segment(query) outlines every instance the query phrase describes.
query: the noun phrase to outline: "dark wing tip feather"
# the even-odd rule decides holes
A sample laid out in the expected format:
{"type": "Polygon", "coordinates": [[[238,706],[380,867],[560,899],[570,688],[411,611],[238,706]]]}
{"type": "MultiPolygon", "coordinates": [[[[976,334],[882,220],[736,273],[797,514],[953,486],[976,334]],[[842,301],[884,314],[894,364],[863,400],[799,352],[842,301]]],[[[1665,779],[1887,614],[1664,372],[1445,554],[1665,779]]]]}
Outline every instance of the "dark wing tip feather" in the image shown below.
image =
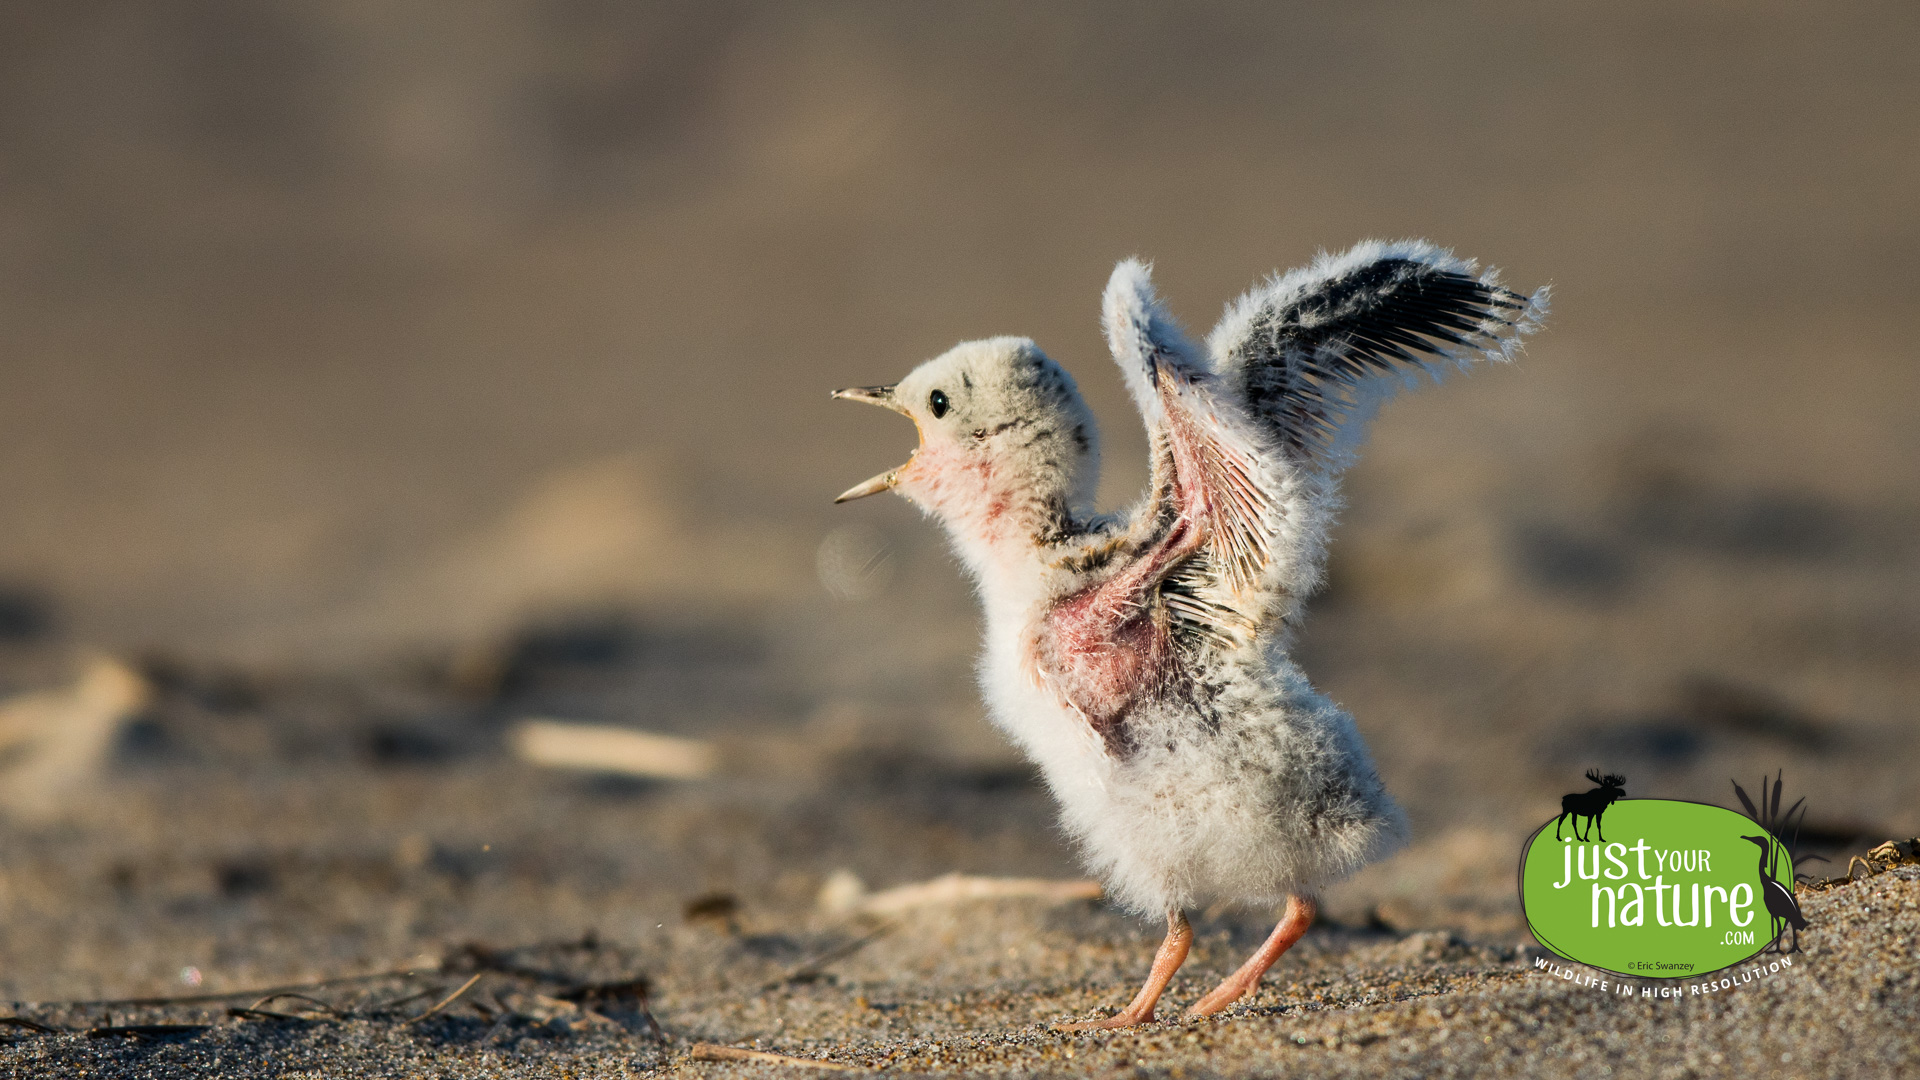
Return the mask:
{"type": "Polygon", "coordinates": [[[1290,287],[1291,277],[1274,282],[1267,297],[1251,313],[1241,338],[1227,346],[1253,412],[1265,420],[1287,450],[1302,459],[1327,454],[1338,431],[1355,403],[1353,394],[1361,380],[1401,368],[1437,372],[1440,364],[1464,365],[1476,359],[1507,355],[1518,337],[1532,329],[1538,301],[1472,272],[1472,267],[1428,248],[1408,254],[1386,253],[1290,287]]]}

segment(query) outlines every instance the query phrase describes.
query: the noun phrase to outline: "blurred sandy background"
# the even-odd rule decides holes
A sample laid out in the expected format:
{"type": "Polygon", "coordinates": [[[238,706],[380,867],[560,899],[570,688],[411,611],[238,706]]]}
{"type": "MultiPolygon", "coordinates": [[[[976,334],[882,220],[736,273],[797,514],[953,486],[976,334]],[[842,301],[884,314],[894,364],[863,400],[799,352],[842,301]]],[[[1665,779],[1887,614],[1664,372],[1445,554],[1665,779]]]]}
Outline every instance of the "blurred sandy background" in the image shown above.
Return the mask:
{"type": "MultiPolygon", "coordinates": [[[[1920,832],[1913,703],[1920,688],[1920,368],[1912,254],[1920,244],[1920,16],[1911,4],[910,5],[308,1],[7,4],[0,25],[0,680],[17,692],[55,686],[89,647],[127,658],[157,695],[82,798],[40,817],[103,853],[65,878],[45,824],[8,824],[14,873],[4,983],[13,996],[126,992],[170,978],[180,949],[137,962],[57,956],[46,935],[144,920],[223,947],[236,979],[406,951],[456,925],[512,935],[573,917],[636,925],[703,889],[804,906],[827,871],[849,865],[876,885],[942,872],[1073,874],[1044,797],[984,723],[971,684],[974,606],[933,528],[896,499],[830,507],[835,492],[904,458],[912,432],[827,390],[890,380],[962,338],[1027,333],[1074,371],[1105,425],[1108,503],[1129,500],[1144,477],[1144,441],[1097,334],[1097,295],[1114,260],[1139,253],[1194,330],[1260,275],[1369,236],[1424,236],[1555,290],[1553,319],[1519,364],[1431,388],[1388,408],[1350,482],[1328,593],[1314,603],[1302,650],[1308,674],[1354,711],[1429,855],[1371,872],[1329,910],[1405,929],[1438,924],[1518,940],[1509,874],[1519,840],[1595,765],[1626,773],[1632,794],[1729,801],[1727,780],[1781,767],[1832,851],[1920,832]],[[338,847],[443,852],[514,834],[535,846],[584,829],[606,887],[559,915],[547,895],[488,900],[390,925],[379,903],[330,955],[276,923],[274,860],[338,847]],[[547,714],[717,739],[757,787],[613,791],[517,766],[500,747],[502,723],[547,714]],[[98,892],[122,868],[211,905],[184,913],[98,892]],[[285,821],[227,834],[297,804],[352,809],[326,830],[285,821]],[[192,868],[239,852],[265,867],[258,889],[192,868]],[[817,816],[738,809],[778,788],[817,816]]],[[[556,854],[528,879],[589,872],[556,854]]]]}

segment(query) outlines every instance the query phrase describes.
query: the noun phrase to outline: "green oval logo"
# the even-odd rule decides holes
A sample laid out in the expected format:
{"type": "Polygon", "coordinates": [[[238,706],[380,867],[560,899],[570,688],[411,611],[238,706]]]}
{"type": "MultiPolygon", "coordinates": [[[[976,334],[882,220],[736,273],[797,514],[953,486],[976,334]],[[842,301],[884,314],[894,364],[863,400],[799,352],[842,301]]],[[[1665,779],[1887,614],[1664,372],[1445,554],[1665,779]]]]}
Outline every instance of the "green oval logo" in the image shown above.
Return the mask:
{"type": "Polygon", "coordinates": [[[1521,903],[1531,931],[1540,944],[1567,959],[1621,975],[1639,978],[1682,978],[1716,971],[1750,959],[1773,943],[1787,923],[1794,883],[1793,861],[1776,839],[1752,819],[1719,806],[1682,801],[1621,798],[1608,802],[1599,821],[1582,822],[1567,815],[1543,825],[1526,844],[1521,869],[1521,903]]]}

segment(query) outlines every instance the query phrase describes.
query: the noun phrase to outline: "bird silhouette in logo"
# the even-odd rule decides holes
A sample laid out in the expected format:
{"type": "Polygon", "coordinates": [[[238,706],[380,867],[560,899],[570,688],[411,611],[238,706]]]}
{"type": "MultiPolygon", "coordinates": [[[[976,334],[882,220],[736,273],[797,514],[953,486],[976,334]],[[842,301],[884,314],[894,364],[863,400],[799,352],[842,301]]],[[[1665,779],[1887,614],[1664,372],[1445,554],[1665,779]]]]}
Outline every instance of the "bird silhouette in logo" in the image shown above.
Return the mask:
{"type": "Polygon", "coordinates": [[[1772,919],[1773,938],[1770,949],[1785,952],[1800,951],[1797,932],[1808,925],[1792,890],[1779,881],[1779,859],[1783,856],[1789,859],[1795,881],[1802,879],[1796,868],[1804,861],[1828,861],[1821,855],[1795,854],[1800,826],[1806,816],[1805,798],[1798,799],[1783,815],[1779,809],[1782,797],[1783,771],[1769,785],[1764,776],[1760,789],[1760,803],[1758,807],[1736,780],[1731,784],[1748,817],[1761,826],[1762,835],[1741,837],[1760,846],[1758,890],[1772,919]],[[1791,948],[1782,948],[1780,941],[1789,926],[1794,930],[1791,948]]]}
{"type": "Polygon", "coordinates": [[[1798,942],[1798,931],[1808,925],[1791,890],[1781,883],[1776,875],[1780,845],[1772,836],[1742,836],[1760,847],[1758,867],[1759,880],[1758,887],[1772,922],[1772,949],[1781,952],[1801,952],[1798,942]],[[1788,925],[1794,930],[1792,948],[1783,948],[1780,943],[1788,925]]]}

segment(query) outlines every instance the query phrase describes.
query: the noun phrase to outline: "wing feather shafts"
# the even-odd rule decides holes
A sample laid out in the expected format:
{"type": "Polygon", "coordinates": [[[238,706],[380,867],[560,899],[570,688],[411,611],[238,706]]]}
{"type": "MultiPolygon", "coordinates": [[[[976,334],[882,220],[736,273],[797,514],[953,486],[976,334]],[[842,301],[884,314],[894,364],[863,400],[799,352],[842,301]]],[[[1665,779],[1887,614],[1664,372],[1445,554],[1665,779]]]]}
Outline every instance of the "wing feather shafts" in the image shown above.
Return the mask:
{"type": "Polygon", "coordinates": [[[1313,471],[1336,472],[1348,463],[1354,440],[1345,432],[1378,397],[1368,383],[1423,372],[1437,377],[1445,366],[1465,367],[1479,360],[1509,360],[1522,337],[1536,329],[1548,303],[1547,289],[1527,296],[1500,285],[1496,275],[1422,241],[1370,242],[1276,278],[1233,303],[1207,343],[1215,369],[1230,381],[1295,462],[1313,471]]]}
{"type": "Polygon", "coordinates": [[[1246,646],[1271,619],[1285,616],[1316,580],[1335,476],[1348,463],[1367,414],[1399,383],[1481,361],[1509,359],[1547,313],[1548,290],[1525,295],[1501,285],[1496,274],[1423,241],[1369,242],[1272,279],[1231,304],[1201,352],[1187,340],[1156,298],[1146,264],[1130,259],[1116,267],[1103,304],[1108,341],[1148,429],[1154,451],[1151,493],[1127,529],[1137,552],[1169,541],[1183,520],[1201,535],[1199,546],[1146,584],[1181,637],[1221,651],[1246,646]]]}

